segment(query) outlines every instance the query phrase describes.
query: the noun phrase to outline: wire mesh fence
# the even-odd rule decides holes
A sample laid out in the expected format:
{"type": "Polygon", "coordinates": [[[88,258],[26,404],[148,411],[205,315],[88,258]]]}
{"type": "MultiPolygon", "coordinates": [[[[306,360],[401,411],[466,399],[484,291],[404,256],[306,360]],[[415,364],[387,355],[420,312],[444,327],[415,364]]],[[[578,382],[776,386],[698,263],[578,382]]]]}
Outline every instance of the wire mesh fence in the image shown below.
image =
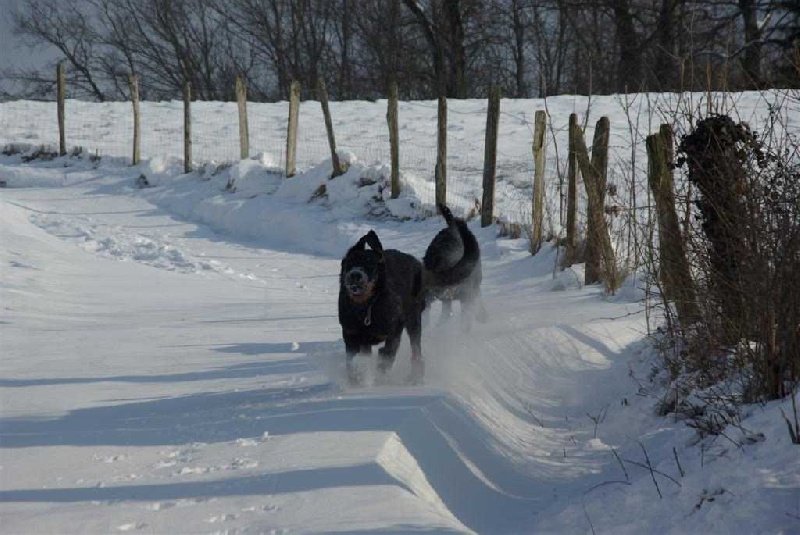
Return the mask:
{"type": "MultiPolygon", "coordinates": [[[[451,106],[448,136],[448,200],[456,212],[465,212],[481,199],[486,102],[465,101],[458,106],[451,106]]],[[[71,100],[66,103],[65,129],[68,146],[81,148],[89,154],[131,162],[133,148],[133,108],[129,102],[92,103],[71,100]]],[[[436,102],[401,102],[400,107],[400,169],[402,186],[418,197],[423,205],[433,206],[435,201],[434,170],[436,163],[436,102]]],[[[332,102],[331,107],[338,151],[349,151],[353,157],[367,165],[387,165],[390,160],[389,134],[385,119],[386,101],[371,102],[332,102]]],[[[237,161],[240,156],[239,133],[236,102],[193,102],[192,107],[192,159],[196,165],[237,161]]],[[[520,142],[515,131],[507,133],[512,142],[499,144],[497,168],[497,216],[516,220],[530,203],[533,160],[528,150],[519,151],[520,142]]],[[[141,158],[146,159],[183,159],[183,130],[182,101],[141,102],[141,158]]],[[[0,105],[0,142],[55,146],[58,142],[55,104],[51,102],[17,101],[0,105]]],[[[288,103],[252,103],[248,104],[250,153],[278,170],[285,166],[288,103]]],[[[297,167],[301,172],[329,160],[331,155],[320,105],[315,101],[304,101],[300,107],[297,149],[297,167]]],[[[525,122],[525,129],[533,128],[525,122]]]]}
{"type": "MultiPolygon", "coordinates": [[[[535,111],[548,110],[545,170],[545,234],[558,235],[563,228],[566,182],[569,113],[579,112],[587,141],[592,139],[595,121],[604,115],[611,118],[608,163],[608,182],[618,195],[610,201],[622,208],[621,217],[611,224],[630,229],[634,220],[648,218],[649,202],[646,185],[647,163],[644,139],[664,121],[675,125],[678,133],[689,127],[694,111],[702,109],[709,99],[715,102],[727,100],[741,119],[757,124],[770,113],[774,102],[783,99],[789,124],[795,125],[798,105],[779,92],[726,96],[699,94],[618,95],[605,97],[563,96],[544,99],[505,99],[501,100],[495,190],[495,216],[506,221],[527,224],[531,221],[534,165],[532,151],[535,111]]],[[[457,214],[465,215],[482,197],[482,187],[487,100],[448,100],[447,163],[447,202],[457,214]]],[[[433,209],[435,198],[434,173],[437,155],[437,101],[404,101],[399,103],[399,163],[402,189],[433,209]]],[[[81,146],[87,153],[130,163],[133,149],[133,109],[130,102],[93,103],[67,100],[65,127],[68,146],[81,146]]],[[[331,102],[330,106],[338,151],[346,151],[363,164],[388,167],[390,160],[389,133],[386,118],[387,100],[331,102]]],[[[238,113],[236,102],[192,102],[192,157],[196,166],[240,160],[238,113]]],[[[141,102],[141,155],[144,160],[183,160],[183,105],[182,101],[141,102]]],[[[15,101],[0,104],[0,145],[15,143],[57,146],[58,134],[55,102],[15,101]]],[[[285,165],[288,103],[247,103],[251,157],[282,171],[285,165]]],[[[300,104],[296,166],[301,172],[331,160],[320,102],[309,100],[300,104]]],[[[579,226],[585,225],[585,202],[579,193],[579,226]]],[[[619,230],[620,241],[631,242],[629,237],[619,230]]]]}

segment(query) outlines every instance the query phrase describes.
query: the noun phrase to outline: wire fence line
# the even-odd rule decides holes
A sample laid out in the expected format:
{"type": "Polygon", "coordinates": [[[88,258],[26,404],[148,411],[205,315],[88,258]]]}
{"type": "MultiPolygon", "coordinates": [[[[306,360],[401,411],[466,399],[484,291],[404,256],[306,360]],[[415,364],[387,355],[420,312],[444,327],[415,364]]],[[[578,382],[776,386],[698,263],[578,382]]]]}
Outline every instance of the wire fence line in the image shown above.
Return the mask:
{"type": "MultiPolygon", "coordinates": [[[[482,186],[486,102],[468,101],[457,109],[449,109],[447,170],[448,174],[447,195],[456,212],[466,213],[481,198],[482,186]]],[[[66,106],[65,131],[68,146],[81,148],[89,154],[131,163],[133,132],[132,105],[128,102],[92,103],[68,99],[66,106]]],[[[423,205],[433,206],[435,201],[434,172],[437,157],[436,136],[436,102],[402,102],[400,116],[400,174],[404,187],[411,188],[423,205]]],[[[366,165],[387,165],[390,160],[389,134],[385,119],[386,101],[368,102],[331,102],[338,151],[347,151],[366,165]]],[[[197,166],[237,161],[241,158],[236,102],[192,102],[192,159],[197,166]]],[[[501,138],[498,149],[496,197],[496,216],[523,223],[521,216],[530,206],[533,163],[530,149],[531,133],[522,144],[527,150],[519,150],[518,128],[506,135],[509,142],[504,144],[501,119],[501,138]]],[[[141,159],[183,160],[183,104],[179,101],[141,103],[141,159]]],[[[16,101],[0,104],[0,144],[19,143],[54,146],[58,143],[55,102],[16,101]]],[[[285,168],[288,102],[247,104],[251,156],[279,169],[285,168]]],[[[300,107],[296,165],[301,172],[330,160],[330,151],[319,102],[305,100],[300,107]]],[[[533,132],[527,118],[505,113],[508,119],[523,127],[524,133],[533,132]]]]}

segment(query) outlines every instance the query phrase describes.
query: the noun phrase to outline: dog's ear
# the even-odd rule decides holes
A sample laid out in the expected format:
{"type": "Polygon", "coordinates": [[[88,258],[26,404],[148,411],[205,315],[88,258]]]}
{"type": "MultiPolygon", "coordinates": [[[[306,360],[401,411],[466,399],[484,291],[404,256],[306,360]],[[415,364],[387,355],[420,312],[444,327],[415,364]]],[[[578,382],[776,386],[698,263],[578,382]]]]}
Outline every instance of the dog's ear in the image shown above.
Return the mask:
{"type": "Polygon", "coordinates": [[[377,235],[374,230],[370,230],[364,237],[363,239],[365,239],[367,244],[369,244],[371,248],[375,251],[379,253],[383,256],[384,251],[381,243],[377,235]]]}
{"type": "Polygon", "coordinates": [[[364,250],[366,242],[367,242],[367,235],[363,235],[348,251],[348,255],[353,252],[357,251],[364,250]]]}

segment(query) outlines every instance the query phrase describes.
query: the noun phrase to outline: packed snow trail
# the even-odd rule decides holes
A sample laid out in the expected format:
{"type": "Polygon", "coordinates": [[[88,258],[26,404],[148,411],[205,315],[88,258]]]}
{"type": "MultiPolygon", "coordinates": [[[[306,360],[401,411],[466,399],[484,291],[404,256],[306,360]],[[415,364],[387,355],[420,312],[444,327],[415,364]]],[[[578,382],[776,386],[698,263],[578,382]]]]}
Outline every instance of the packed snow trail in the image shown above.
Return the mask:
{"type": "MultiPolygon", "coordinates": [[[[14,515],[6,515],[11,530],[25,530],[35,516],[42,530],[108,531],[132,529],[202,531],[219,522],[227,529],[273,526],[312,531],[335,530],[334,517],[344,531],[377,529],[375,514],[363,519],[363,512],[380,506],[380,526],[488,532],[514,531],[530,522],[543,497],[541,484],[519,472],[471,412],[470,402],[482,411],[477,416],[494,417],[497,407],[486,407],[476,398],[463,405],[446,390],[451,380],[458,387],[469,375],[450,374],[446,366],[468,367],[471,353],[448,349],[448,337],[429,337],[430,386],[419,389],[395,387],[342,391],[340,334],[335,313],[338,260],[274,251],[229,241],[208,228],[177,220],[136,196],[113,193],[113,181],[89,177],[68,188],[7,191],[3,202],[5,319],[4,328],[3,439],[4,490],[0,496],[14,515]],[[126,514],[131,521],[111,525],[126,514]],[[199,512],[188,516],[186,506],[199,512]]],[[[406,364],[401,350],[397,376],[406,364]]]]}
{"type": "MultiPolygon", "coordinates": [[[[395,513],[380,516],[383,524],[469,531],[447,508],[402,440],[423,441],[419,455],[430,464],[430,446],[449,448],[424,437],[437,434],[434,423],[423,424],[425,407],[442,405],[442,394],[431,391],[379,391],[342,396],[335,375],[341,351],[335,307],[338,262],[226,243],[208,229],[177,221],[143,201],[127,196],[103,195],[78,187],[20,191],[2,203],[5,320],[4,324],[3,437],[4,490],[5,525],[12,531],[25,531],[36,516],[38,529],[65,531],[204,531],[218,523],[229,529],[278,525],[304,530],[375,528],[369,519],[360,525],[361,511],[380,506],[395,513]],[[287,495],[304,496],[301,507],[282,503],[287,495]],[[119,516],[130,515],[131,521],[112,525],[119,516]],[[187,516],[186,506],[199,511],[187,516]]],[[[441,480],[446,486],[458,472],[452,472],[441,480]]]]}

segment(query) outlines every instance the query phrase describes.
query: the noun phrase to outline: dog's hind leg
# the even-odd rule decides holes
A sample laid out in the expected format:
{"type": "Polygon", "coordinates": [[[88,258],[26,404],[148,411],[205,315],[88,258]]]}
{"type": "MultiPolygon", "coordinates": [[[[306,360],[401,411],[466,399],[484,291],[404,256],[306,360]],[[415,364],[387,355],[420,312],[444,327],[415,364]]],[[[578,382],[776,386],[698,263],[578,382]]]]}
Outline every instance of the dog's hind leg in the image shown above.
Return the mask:
{"type": "Polygon", "coordinates": [[[443,324],[450,320],[453,314],[452,311],[452,300],[443,298],[441,300],[442,305],[441,314],[439,321],[439,324],[443,324]]]}
{"type": "Polygon", "coordinates": [[[473,326],[473,322],[476,316],[477,307],[478,303],[474,296],[466,297],[461,300],[461,328],[463,332],[467,333],[471,331],[473,326]]]}
{"type": "Polygon", "coordinates": [[[488,313],[485,307],[482,295],[479,294],[476,300],[476,320],[481,323],[487,323],[489,318],[488,317],[488,313]]]}
{"type": "Polygon", "coordinates": [[[408,320],[407,330],[410,341],[411,349],[411,366],[412,370],[408,382],[412,384],[421,384],[424,374],[424,364],[421,346],[422,318],[422,309],[408,320]]]}

